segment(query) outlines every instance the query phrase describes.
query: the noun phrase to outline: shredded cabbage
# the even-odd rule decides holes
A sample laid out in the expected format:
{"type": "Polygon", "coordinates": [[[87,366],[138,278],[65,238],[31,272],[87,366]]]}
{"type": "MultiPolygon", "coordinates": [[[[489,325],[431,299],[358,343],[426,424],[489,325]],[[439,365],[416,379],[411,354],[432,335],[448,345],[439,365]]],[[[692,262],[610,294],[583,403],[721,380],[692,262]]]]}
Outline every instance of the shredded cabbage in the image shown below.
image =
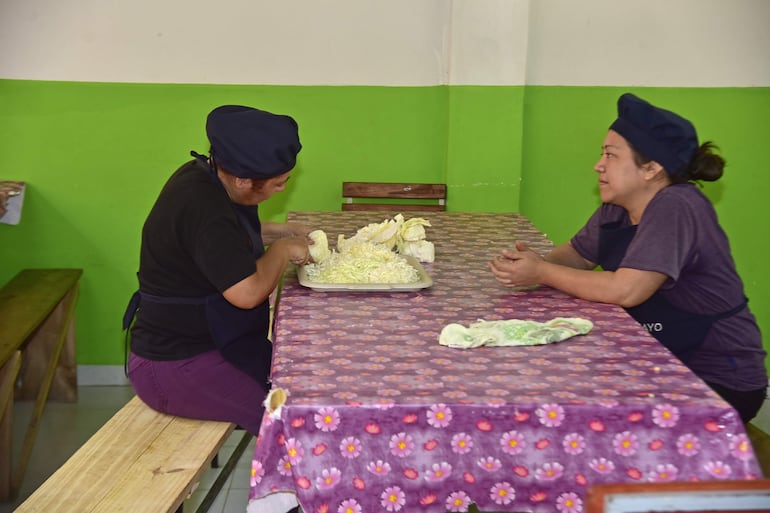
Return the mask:
{"type": "Polygon", "coordinates": [[[419,281],[420,277],[418,271],[401,256],[395,253],[386,246],[369,242],[348,240],[342,252],[332,251],[328,257],[321,262],[308,264],[304,268],[308,279],[316,283],[339,284],[365,284],[369,283],[398,284],[413,283],[419,281]]]}

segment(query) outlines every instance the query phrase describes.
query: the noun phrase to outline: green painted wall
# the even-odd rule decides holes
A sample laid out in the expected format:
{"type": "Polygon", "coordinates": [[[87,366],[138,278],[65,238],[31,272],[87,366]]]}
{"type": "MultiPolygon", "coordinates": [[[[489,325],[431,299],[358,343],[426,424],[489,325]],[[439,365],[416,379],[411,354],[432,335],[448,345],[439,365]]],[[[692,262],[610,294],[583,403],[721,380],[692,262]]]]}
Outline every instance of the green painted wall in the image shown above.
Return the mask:
{"type": "MultiPolygon", "coordinates": [[[[154,85],[0,80],[0,149],[4,163],[0,179],[26,180],[28,187],[21,223],[17,226],[0,225],[0,283],[27,267],[80,267],[84,269],[78,315],[78,363],[83,364],[122,364],[123,340],[119,319],[136,282],[140,228],[164,180],[187,158],[191,149],[206,153],[205,116],[217,104],[242,103],[293,115],[298,121],[304,148],[288,190],[260,206],[264,219],[279,220],[290,210],[339,210],[341,180],[441,181],[449,184],[449,210],[522,211],[557,243],[567,240],[599,203],[593,166],[621,89],[588,87],[482,86],[391,87],[154,85]]],[[[770,88],[738,89],[636,89],[636,93],[690,115],[703,136],[719,143],[729,163],[724,181],[705,185],[729,234],[755,312],[765,333],[770,331],[770,279],[763,260],[768,248],[770,179],[762,151],[770,137],[770,88]]]]}

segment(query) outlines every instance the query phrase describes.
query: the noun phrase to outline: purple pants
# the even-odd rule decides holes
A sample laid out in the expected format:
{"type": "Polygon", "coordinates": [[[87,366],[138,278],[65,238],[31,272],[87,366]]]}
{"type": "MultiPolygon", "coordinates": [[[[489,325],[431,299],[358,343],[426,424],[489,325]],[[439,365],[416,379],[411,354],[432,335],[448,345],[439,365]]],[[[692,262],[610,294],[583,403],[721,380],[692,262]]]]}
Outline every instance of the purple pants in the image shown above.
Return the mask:
{"type": "Polygon", "coordinates": [[[218,351],[214,350],[187,359],[168,361],[149,360],[131,353],[129,359],[128,376],[138,396],[150,407],[161,412],[188,418],[234,422],[254,435],[258,434],[264,410],[263,403],[267,393],[261,384],[226,361],[218,351]]]}

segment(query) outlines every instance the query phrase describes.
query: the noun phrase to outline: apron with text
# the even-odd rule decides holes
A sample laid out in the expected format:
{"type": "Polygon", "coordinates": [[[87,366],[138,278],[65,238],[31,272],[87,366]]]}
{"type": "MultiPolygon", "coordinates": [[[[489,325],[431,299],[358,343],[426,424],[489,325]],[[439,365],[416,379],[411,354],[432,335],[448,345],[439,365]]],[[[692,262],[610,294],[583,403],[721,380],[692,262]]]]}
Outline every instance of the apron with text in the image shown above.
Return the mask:
{"type": "MultiPolygon", "coordinates": [[[[747,300],[727,311],[710,315],[693,313],[674,307],[658,289],[649,299],[639,305],[625,309],[629,314],[684,363],[702,345],[713,323],[736,314],[746,307],[747,300]]],[[[600,225],[598,263],[605,271],[616,271],[636,233],[637,225],[621,227],[620,220],[600,225]]]]}

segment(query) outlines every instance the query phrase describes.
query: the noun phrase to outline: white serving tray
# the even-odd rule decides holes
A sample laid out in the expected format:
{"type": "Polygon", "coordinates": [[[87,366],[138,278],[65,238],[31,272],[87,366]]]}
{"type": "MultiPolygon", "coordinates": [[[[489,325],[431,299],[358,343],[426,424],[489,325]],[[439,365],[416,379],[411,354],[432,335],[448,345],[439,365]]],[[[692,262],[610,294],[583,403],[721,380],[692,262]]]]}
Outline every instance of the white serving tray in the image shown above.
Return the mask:
{"type": "Polygon", "coordinates": [[[324,283],[314,282],[309,279],[305,270],[304,266],[299,266],[297,270],[297,274],[300,285],[310,288],[316,291],[327,292],[376,292],[380,291],[391,292],[411,292],[416,291],[430,287],[433,283],[431,278],[417,259],[411,256],[403,256],[407,262],[417,270],[419,275],[419,280],[415,282],[399,284],[377,283],[354,284],[338,283],[324,283]]]}

